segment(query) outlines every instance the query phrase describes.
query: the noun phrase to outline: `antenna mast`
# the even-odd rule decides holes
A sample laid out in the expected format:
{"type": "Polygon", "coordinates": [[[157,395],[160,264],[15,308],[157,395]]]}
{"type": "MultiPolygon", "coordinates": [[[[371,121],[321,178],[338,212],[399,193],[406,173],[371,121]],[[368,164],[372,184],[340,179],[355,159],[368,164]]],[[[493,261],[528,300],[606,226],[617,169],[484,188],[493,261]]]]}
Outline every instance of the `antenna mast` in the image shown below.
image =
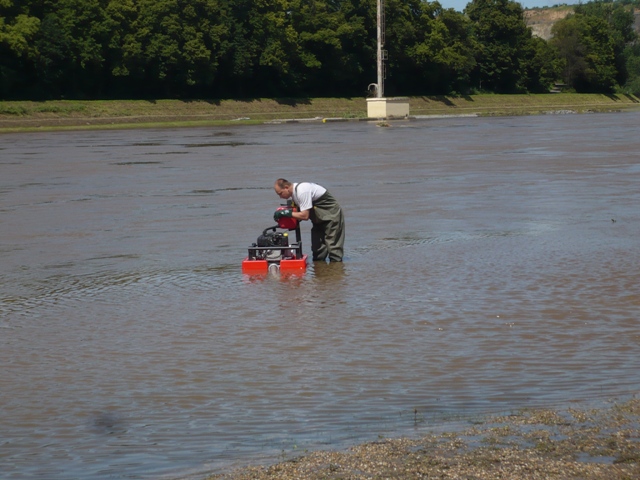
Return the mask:
{"type": "Polygon", "coordinates": [[[388,52],[384,50],[385,38],[385,21],[384,4],[385,0],[377,0],[377,84],[373,83],[369,84],[368,89],[369,95],[374,94],[371,98],[367,98],[367,114],[369,118],[409,118],[409,103],[407,97],[384,98],[384,83],[386,75],[386,70],[384,62],[388,59],[388,52]]]}
{"type": "Polygon", "coordinates": [[[385,25],[384,4],[384,0],[377,0],[377,79],[376,98],[383,98],[384,80],[385,74],[384,61],[386,58],[386,52],[383,48],[385,39],[385,25]]]}

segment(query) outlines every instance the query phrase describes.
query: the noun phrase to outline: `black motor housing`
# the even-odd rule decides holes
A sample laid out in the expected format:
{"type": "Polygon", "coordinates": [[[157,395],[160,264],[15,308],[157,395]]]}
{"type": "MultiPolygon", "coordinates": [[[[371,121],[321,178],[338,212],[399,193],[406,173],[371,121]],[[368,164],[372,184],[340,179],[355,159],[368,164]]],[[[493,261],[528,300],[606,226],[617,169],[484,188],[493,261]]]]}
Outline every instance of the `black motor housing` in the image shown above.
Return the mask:
{"type": "Polygon", "coordinates": [[[257,242],[253,244],[249,249],[249,259],[253,259],[266,260],[270,262],[278,262],[283,258],[288,258],[295,257],[295,250],[289,248],[289,237],[287,232],[276,232],[277,224],[276,226],[265,229],[262,234],[257,238],[257,242]]]}
{"type": "Polygon", "coordinates": [[[268,232],[265,230],[262,235],[257,238],[257,246],[261,247],[284,246],[288,246],[289,242],[287,233],[273,232],[268,232]]]}

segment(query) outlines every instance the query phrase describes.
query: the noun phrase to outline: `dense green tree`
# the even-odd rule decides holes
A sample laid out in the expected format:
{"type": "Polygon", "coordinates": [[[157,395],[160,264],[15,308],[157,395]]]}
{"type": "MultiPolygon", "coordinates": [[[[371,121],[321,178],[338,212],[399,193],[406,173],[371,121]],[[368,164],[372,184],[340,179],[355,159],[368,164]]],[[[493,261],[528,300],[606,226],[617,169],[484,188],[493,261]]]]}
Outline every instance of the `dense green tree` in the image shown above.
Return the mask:
{"type": "Polygon", "coordinates": [[[637,37],[634,28],[634,12],[629,8],[625,7],[622,2],[615,2],[599,0],[595,0],[589,3],[579,4],[574,7],[574,14],[579,15],[599,17],[605,20],[613,29],[612,33],[616,41],[625,44],[634,41],[637,37]]]}
{"type": "MultiPolygon", "coordinates": [[[[376,0],[0,0],[0,98],[89,98],[112,97],[223,98],[366,95],[368,84],[376,82],[376,0]]],[[[632,28],[633,16],[624,5],[638,0],[623,0],[612,4],[598,1],[576,6],[576,15],[557,23],[554,39],[548,43],[532,36],[524,21],[521,4],[508,0],[472,0],[463,14],[426,0],[385,0],[386,95],[404,95],[465,93],[481,90],[495,92],[545,92],[560,75],[578,91],[612,91],[620,85],[629,91],[638,77],[636,36],[632,28]]]]}
{"type": "Polygon", "coordinates": [[[136,31],[140,14],[138,1],[130,0],[111,0],[105,10],[105,21],[109,34],[109,39],[105,49],[108,64],[110,80],[109,94],[135,97],[146,96],[154,89],[155,79],[149,79],[145,82],[145,62],[142,53],[142,46],[136,31]]]}
{"type": "Polygon", "coordinates": [[[564,63],[559,57],[557,50],[546,41],[538,37],[532,37],[526,46],[524,58],[526,61],[522,63],[522,84],[528,93],[548,93],[551,86],[561,78],[562,70],[564,63]]]}
{"type": "Polygon", "coordinates": [[[470,20],[452,9],[445,9],[437,2],[431,3],[417,0],[412,2],[393,1],[387,8],[392,12],[387,14],[387,46],[389,53],[389,80],[386,90],[391,93],[422,94],[466,93],[470,86],[470,73],[475,65],[474,55],[477,49],[477,44],[472,34],[470,20]]]}
{"type": "Polygon", "coordinates": [[[626,82],[627,76],[626,63],[624,53],[626,46],[634,41],[637,37],[634,27],[634,15],[632,9],[624,6],[621,2],[607,2],[600,0],[596,0],[589,3],[577,5],[574,10],[575,14],[600,18],[606,20],[609,26],[614,48],[615,63],[615,67],[617,71],[616,78],[617,83],[622,85],[626,82]]]}
{"type": "Polygon", "coordinates": [[[558,51],[565,64],[562,76],[565,82],[579,92],[613,92],[617,84],[616,79],[617,74],[615,54],[615,40],[606,21],[600,17],[580,15],[571,15],[566,18],[557,22],[552,29],[553,36],[551,43],[558,51]]]}
{"type": "Polygon", "coordinates": [[[26,72],[34,71],[30,68],[37,55],[37,50],[33,44],[40,28],[40,19],[29,15],[28,10],[20,7],[18,3],[10,0],[0,0],[0,98],[8,98],[12,97],[17,86],[25,87],[25,83],[31,83],[26,72]]]}
{"type": "Polygon", "coordinates": [[[623,86],[623,91],[626,93],[633,94],[640,97],[640,43],[636,42],[634,44],[628,45],[623,53],[626,69],[628,75],[627,80],[623,86]]]}
{"type": "Polygon", "coordinates": [[[474,73],[478,88],[499,93],[513,93],[526,91],[526,64],[536,50],[530,46],[532,35],[524,20],[522,6],[518,3],[508,0],[472,0],[466,7],[465,12],[473,23],[474,31],[480,46],[477,55],[477,67],[474,73]]]}
{"type": "Polygon", "coordinates": [[[44,3],[48,9],[42,21],[41,34],[36,43],[39,53],[37,68],[43,72],[47,93],[68,96],[74,96],[81,92],[92,98],[103,95],[105,75],[104,48],[109,33],[105,27],[103,5],[107,2],[98,0],[58,0],[44,3]]]}
{"type": "Polygon", "coordinates": [[[109,51],[111,74],[120,79],[119,86],[128,85],[138,95],[175,97],[206,93],[206,87],[212,83],[216,75],[222,43],[228,30],[219,23],[221,13],[218,0],[141,0],[137,2],[130,0],[111,0],[106,11],[110,32],[109,51]],[[129,81],[122,82],[123,77],[129,81]]]}
{"type": "Polygon", "coordinates": [[[298,34],[298,42],[299,48],[297,62],[300,74],[300,82],[304,84],[304,93],[310,95],[364,95],[367,82],[375,79],[375,1],[357,1],[296,0],[290,3],[290,14],[293,28],[298,34]]]}
{"type": "Polygon", "coordinates": [[[218,55],[220,66],[220,78],[212,85],[215,92],[227,92],[236,97],[252,96],[261,91],[273,91],[280,80],[291,72],[289,59],[290,49],[286,47],[289,41],[293,40],[292,50],[296,51],[295,40],[290,37],[291,32],[286,15],[287,2],[283,0],[272,2],[264,0],[225,0],[219,2],[221,11],[221,26],[225,34],[221,39],[218,55]]]}

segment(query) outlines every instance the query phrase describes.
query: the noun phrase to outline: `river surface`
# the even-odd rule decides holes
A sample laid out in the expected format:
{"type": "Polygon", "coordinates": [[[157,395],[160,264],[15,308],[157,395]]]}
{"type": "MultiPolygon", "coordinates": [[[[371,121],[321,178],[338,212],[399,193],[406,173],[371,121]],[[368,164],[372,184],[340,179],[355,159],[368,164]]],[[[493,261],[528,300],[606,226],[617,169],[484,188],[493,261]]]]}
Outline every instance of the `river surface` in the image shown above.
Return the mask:
{"type": "MultiPolygon", "coordinates": [[[[151,479],[193,476],[262,458],[283,457],[304,449],[337,448],[387,435],[407,435],[447,418],[637,394],[640,383],[640,112],[630,113],[488,118],[449,118],[392,122],[388,129],[366,122],[212,128],[7,134],[0,136],[0,467],[2,479],[151,479]],[[303,276],[246,277],[240,268],[248,246],[269,226],[280,201],[271,188],[276,177],[317,182],[328,188],[346,210],[347,230],[344,264],[311,264],[303,276]]],[[[309,224],[302,224],[303,248],[309,254],[309,224]]]]}

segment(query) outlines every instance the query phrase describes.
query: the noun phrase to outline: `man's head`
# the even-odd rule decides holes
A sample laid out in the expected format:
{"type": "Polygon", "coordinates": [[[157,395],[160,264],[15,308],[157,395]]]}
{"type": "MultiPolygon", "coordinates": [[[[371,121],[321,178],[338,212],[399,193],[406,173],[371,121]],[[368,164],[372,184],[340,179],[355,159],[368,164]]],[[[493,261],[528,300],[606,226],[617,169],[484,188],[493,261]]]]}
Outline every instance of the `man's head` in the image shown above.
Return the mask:
{"type": "Polygon", "coordinates": [[[274,184],[274,189],[276,193],[280,198],[284,199],[288,199],[292,197],[293,191],[293,184],[285,179],[279,177],[274,184]]]}

